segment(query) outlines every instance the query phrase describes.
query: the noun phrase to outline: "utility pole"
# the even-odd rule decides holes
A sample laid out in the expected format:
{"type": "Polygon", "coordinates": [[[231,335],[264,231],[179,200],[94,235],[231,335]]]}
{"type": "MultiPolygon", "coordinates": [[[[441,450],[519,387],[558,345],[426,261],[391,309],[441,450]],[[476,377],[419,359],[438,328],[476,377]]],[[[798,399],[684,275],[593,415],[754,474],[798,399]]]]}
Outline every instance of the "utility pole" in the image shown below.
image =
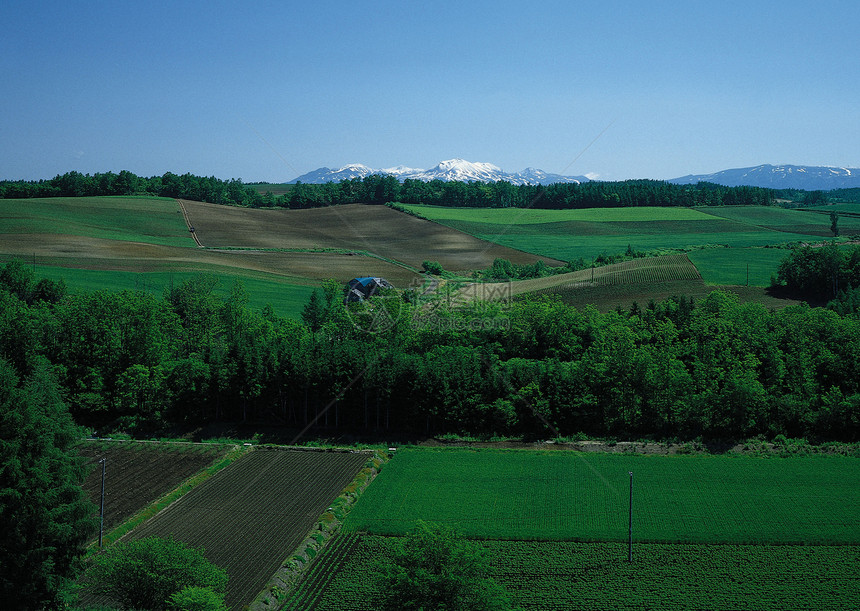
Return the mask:
{"type": "Polygon", "coordinates": [[[630,482],[629,505],[629,528],[628,551],[628,562],[632,562],[633,557],[632,554],[633,529],[632,516],[633,484],[633,472],[629,472],[630,482]]]}
{"type": "Polygon", "coordinates": [[[99,542],[99,548],[102,548],[103,535],[104,513],[105,487],[106,458],[103,458],[99,461],[102,465],[101,496],[100,511],[100,519],[99,542]]]}

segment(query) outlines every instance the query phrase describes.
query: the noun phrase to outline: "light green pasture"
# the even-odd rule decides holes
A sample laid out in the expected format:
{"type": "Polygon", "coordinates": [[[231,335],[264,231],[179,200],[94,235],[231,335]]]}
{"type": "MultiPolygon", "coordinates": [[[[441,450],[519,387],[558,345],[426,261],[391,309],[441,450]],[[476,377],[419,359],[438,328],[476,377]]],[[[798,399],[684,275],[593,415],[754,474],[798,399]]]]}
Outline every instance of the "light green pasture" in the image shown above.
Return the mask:
{"type": "MultiPolygon", "coordinates": [[[[160,296],[166,288],[176,286],[194,276],[196,272],[184,270],[177,271],[137,272],[46,267],[39,265],[37,269],[37,277],[44,277],[56,280],[63,279],[71,293],[101,290],[140,290],[160,296]]],[[[222,298],[227,297],[235,282],[239,281],[248,294],[248,304],[253,309],[258,310],[269,304],[277,315],[300,319],[300,313],[310,297],[313,287],[295,284],[273,275],[250,271],[237,273],[230,273],[214,270],[207,271],[219,280],[213,293],[222,298]]]]}
{"type": "Polygon", "coordinates": [[[124,197],[82,197],[69,198],[0,199],[0,234],[57,234],[175,246],[195,247],[176,200],[165,198],[124,197]]]}

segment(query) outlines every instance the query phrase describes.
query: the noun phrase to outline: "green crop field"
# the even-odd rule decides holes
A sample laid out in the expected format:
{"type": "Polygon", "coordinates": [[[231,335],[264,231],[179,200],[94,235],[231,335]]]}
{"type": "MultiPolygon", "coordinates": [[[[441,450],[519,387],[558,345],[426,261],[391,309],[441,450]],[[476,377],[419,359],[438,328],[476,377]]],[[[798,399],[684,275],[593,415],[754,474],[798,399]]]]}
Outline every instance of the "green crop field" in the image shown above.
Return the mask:
{"type": "Polygon", "coordinates": [[[399,204],[404,207],[432,220],[439,222],[453,221],[483,223],[494,225],[506,225],[543,224],[566,222],[616,222],[691,221],[714,220],[696,209],[676,207],[620,207],[616,208],[553,210],[527,208],[470,208],[399,204]]]}
{"type": "Polygon", "coordinates": [[[83,197],[77,198],[0,199],[0,234],[64,234],[103,239],[139,242],[169,246],[190,247],[194,246],[176,200],[166,198],[142,197],[83,197]]]}
{"type": "Polygon", "coordinates": [[[860,203],[840,203],[828,205],[811,207],[806,209],[828,213],[833,211],[838,212],[842,212],[856,214],[860,215],[860,203]]]}
{"type": "MultiPolygon", "coordinates": [[[[298,319],[313,290],[312,286],[293,283],[273,275],[238,268],[228,271],[222,268],[201,266],[199,270],[213,275],[219,280],[213,292],[217,297],[226,298],[235,282],[239,281],[248,294],[248,303],[251,308],[258,310],[269,304],[277,315],[298,319]]],[[[39,278],[44,277],[56,280],[63,279],[72,293],[100,290],[107,288],[111,290],[138,290],[160,295],[167,289],[193,277],[196,273],[180,266],[177,271],[137,272],[122,270],[98,270],[39,266],[36,273],[39,278]]]]}
{"type": "Polygon", "coordinates": [[[628,471],[634,472],[636,503],[634,522],[637,540],[655,542],[746,543],[860,543],[860,461],[847,458],[765,459],[754,457],[695,456],[691,457],[478,450],[405,450],[399,452],[377,479],[345,523],[347,531],[365,531],[378,534],[404,534],[419,519],[448,523],[470,537],[480,538],[624,541],[627,535],[628,471]]]}
{"type": "MultiPolygon", "coordinates": [[[[776,228],[710,214],[698,209],[654,207],[568,210],[479,209],[407,205],[403,207],[429,219],[487,240],[536,254],[562,260],[591,259],[602,254],[620,254],[630,247],[640,251],[657,251],[665,249],[687,249],[718,245],[740,248],[809,240],[811,234],[795,233],[782,226],[776,228]]],[[[821,226],[817,219],[808,220],[804,212],[775,210],[798,215],[797,226],[819,230],[821,226]]]]}
{"type": "MultiPolygon", "coordinates": [[[[557,541],[525,541],[495,540],[476,543],[490,561],[490,576],[507,589],[515,606],[526,610],[662,609],[723,611],[727,609],[768,610],[852,610],[860,607],[860,571],[860,546],[723,545],[634,544],[634,562],[627,562],[627,546],[623,543],[584,543],[557,541]]],[[[334,562],[328,561],[328,550],[311,569],[310,574],[282,608],[286,610],[313,609],[317,611],[369,611],[382,594],[374,578],[380,561],[393,555],[400,538],[374,535],[340,535],[332,543],[334,562]]]]}
{"type": "MultiPolygon", "coordinates": [[[[705,207],[706,212],[717,217],[761,228],[807,235],[807,240],[817,238],[829,238],[833,237],[829,212],[833,207],[828,207],[824,209],[787,209],[776,207],[744,206],[705,207]]],[[[860,218],[845,215],[839,218],[839,227],[841,235],[860,233],[860,218]]]]}
{"type": "Polygon", "coordinates": [[[695,250],[688,253],[690,261],[695,265],[707,285],[746,285],[748,280],[749,286],[770,287],[771,276],[776,274],[780,263],[789,253],[788,249],[766,248],[716,248],[695,250]]]}
{"type": "Polygon", "coordinates": [[[451,525],[481,548],[489,561],[491,575],[508,590],[514,604],[523,609],[855,609],[860,603],[860,520],[860,464],[856,458],[817,456],[786,458],[727,455],[657,456],[651,455],[457,449],[402,449],[395,455],[346,520],[343,531],[311,567],[283,609],[372,610],[379,600],[378,563],[390,558],[402,535],[419,519],[451,525]],[[630,471],[633,475],[633,563],[627,561],[630,471]]]}

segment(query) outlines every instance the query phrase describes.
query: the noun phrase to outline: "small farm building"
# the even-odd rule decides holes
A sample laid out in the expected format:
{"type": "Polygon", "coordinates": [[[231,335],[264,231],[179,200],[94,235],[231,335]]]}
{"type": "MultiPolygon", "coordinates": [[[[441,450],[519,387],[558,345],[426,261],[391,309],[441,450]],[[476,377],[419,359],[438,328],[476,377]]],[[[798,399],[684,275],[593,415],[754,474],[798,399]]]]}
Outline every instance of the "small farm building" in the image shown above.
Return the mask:
{"type": "Polygon", "coordinates": [[[351,280],[347,283],[345,301],[346,303],[360,301],[378,294],[383,289],[387,289],[394,288],[392,284],[380,277],[358,277],[351,280]]]}

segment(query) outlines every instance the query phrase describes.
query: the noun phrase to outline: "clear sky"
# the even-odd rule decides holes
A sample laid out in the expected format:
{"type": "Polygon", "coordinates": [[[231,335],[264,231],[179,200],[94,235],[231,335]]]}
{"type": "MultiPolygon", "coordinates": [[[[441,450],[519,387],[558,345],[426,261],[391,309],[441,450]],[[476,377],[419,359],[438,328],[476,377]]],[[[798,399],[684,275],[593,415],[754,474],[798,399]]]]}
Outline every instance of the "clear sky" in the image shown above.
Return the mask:
{"type": "Polygon", "coordinates": [[[319,167],[361,163],[379,168],[401,164],[426,169],[453,157],[496,164],[508,172],[533,167],[556,173],[597,176],[602,179],[668,178],[768,163],[860,167],[860,2],[853,0],[642,1],[472,2],[466,0],[413,3],[381,1],[170,2],[4,0],[0,5],[0,179],[40,179],[75,170],[86,173],[127,170],[147,176],[171,172],[282,182],[319,167]]]}

